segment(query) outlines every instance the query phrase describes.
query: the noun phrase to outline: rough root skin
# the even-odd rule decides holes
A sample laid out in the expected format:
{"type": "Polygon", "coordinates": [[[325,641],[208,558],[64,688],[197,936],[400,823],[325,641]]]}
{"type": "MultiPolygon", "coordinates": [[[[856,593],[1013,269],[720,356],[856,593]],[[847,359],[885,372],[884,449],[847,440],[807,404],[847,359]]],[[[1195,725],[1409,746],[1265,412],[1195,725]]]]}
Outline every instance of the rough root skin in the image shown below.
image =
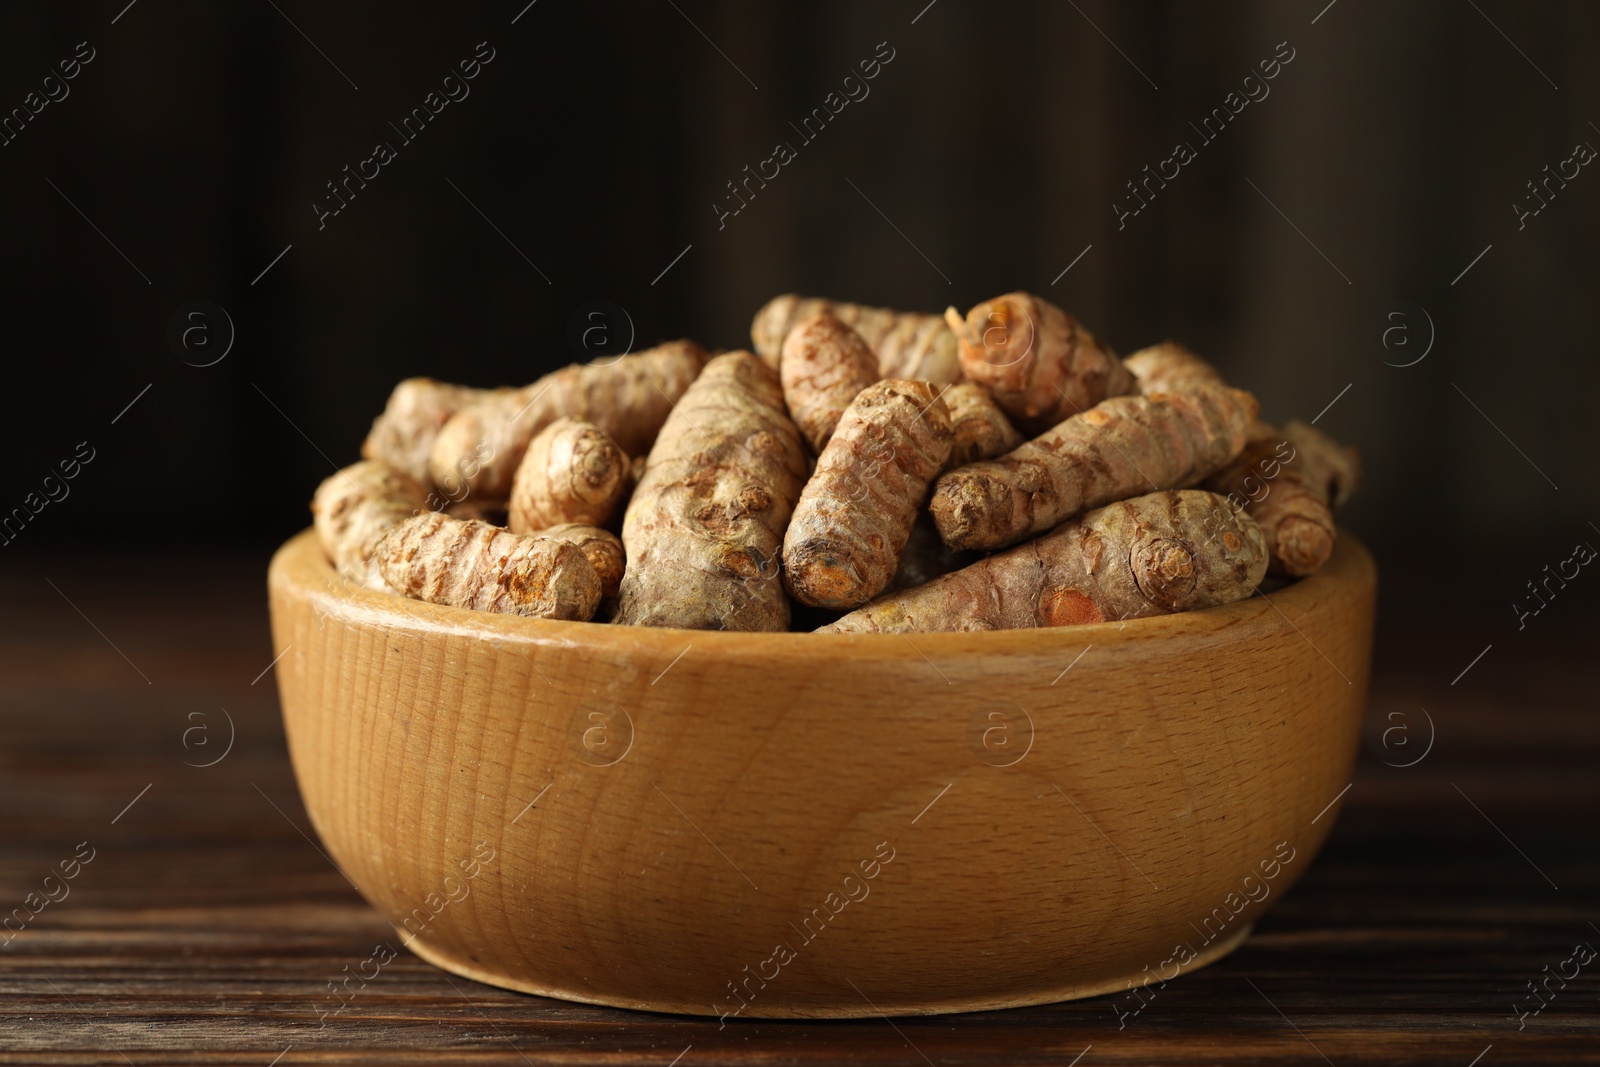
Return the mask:
{"type": "Polygon", "coordinates": [[[516,470],[534,436],[562,415],[587,420],[606,432],[627,455],[647,452],[674,404],[698,375],[706,353],[692,341],[676,341],[637,353],[568,366],[522,388],[500,392],[458,411],[440,430],[429,453],[428,472],[434,485],[457,499],[467,494],[501,501],[509,495],[516,470]]]}
{"type": "Polygon", "coordinates": [[[624,516],[623,537],[629,563],[622,582],[616,623],[698,629],[782,631],[788,628],[789,605],[778,577],[781,539],[806,476],[806,448],[787,414],[776,374],[750,352],[736,351],[713,358],[673,410],[650,453],[645,471],[624,516]]]}
{"type": "Polygon", "coordinates": [[[590,525],[578,524],[563,524],[540,530],[537,537],[573,544],[583,552],[600,579],[602,594],[602,608],[614,609],[622,578],[625,572],[626,556],[622,541],[610,531],[590,525]]]}
{"type": "Polygon", "coordinates": [[[845,410],[862,390],[880,379],[876,356],[861,336],[826,310],[798,321],[783,340],[779,368],[784,397],[791,417],[815,453],[821,454],[845,410]]]}
{"type": "Polygon", "coordinates": [[[429,482],[428,462],[433,443],[442,427],[458,410],[507,390],[489,390],[447,383],[428,378],[411,378],[401,382],[393,389],[382,414],[377,417],[362,447],[363,458],[384,462],[424,484],[429,482]]]}
{"type": "Polygon", "coordinates": [[[561,417],[533,438],[515,474],[507,515],[513,532],[533,532],[568,523],[605,527],[617,516],[632,483],[631,462],[619,446],[600,428],[584,420],[561,417]]]}
{"type": "Polygon", "coordinates": [[[1169,340],[1138,351],[1123,359],[1124,365],[1133,376],[1141,393],[1148,395],[1164,392],[1182,391],[1196,384],[1205,383],[1222,384],[1224,379],[1218,370],[1186,347],[1169,340]]]}
{"type": "Polygon", "coordinates": [[[1354,490],[1359,473],[1359,461],[1353,449],[1345,448],[1311,426],[1297,422],[1288,422],[1282,432],[1260,421],[1251,428],[1246,448],[1235,460],[1206,480],[1205,487],[1241,505],[1262,526],[1269,552],[1269,574],[1299,578],[1317,572],[1330,556],[1337,536],[1330,497],[1342,493],[1341,500],[1354,490]]]}
{"type": "Polygon", "coordinates": [[[942,395],[950,413],[954,439],[948,464],[952,468],[999,456],[1018,447],[1024,440],[984,387],[972,382],[961,382],[948,388],[942,395]]]}
{"type": "Polygon", "coordinates": [[[945,315],[958,335],[961,366],[967,379],[987,387],[996,402],[1024,433],[1038,433],[1111,397],[1128,394],[1136,387],[1132,376],[1110,349],[1102,345],[1068,313],[1047,301],[1026,292],[1013,292],[976,305],[963,319],[951,309],[945,315]]]}
{"type": "Polygon", "coordinates": [[[601,580],[583,551],[575,545],[536,535],[516,534],[480,521],[455,519],[441,513],[426,513],[409,518],[391,529],[377,545],[376,554],[383,577],[398,593],[431,603],[520,616],[581,621],[592,619],[602,597],[601,580]]]}
{"type": "Polygon", "coordinates": [[[1191,490],[1155,493],[1110,504],[1039,538],[912,589],[886,595],[817,632],[890,633],[1017,629],[1070,625],[1162,615],[1234,602],[1252,594],[1266,573],[1267,557],[1264,535],[1254,520],[1214,494],[1191,490]]]}
{"type": "Polygon", "coordinates": [[[1341,445],[1328,435],[1308,424],[1295,420],[1290,420],[1283,425],[1283,433],[1300,453],[1300,460],[1305,466],[1305,475],[1318,485],[1325,485],[1334,507],[1342,507],[1358,487],[1361,469],[1359,454],[1354,447],[1341,445]]]}
{"type": "Polygon", "coordinates": [[[772,369],[778,369],[782,344],[795,323],[822,312],[829,312],[864,338],[877,357],[877,377],[924,380],[939,385],[952,384],[963,379],[955,337],[939,315],[900,311],[788,294],[772,299],[757,312],[752,324],[752,339],[755,350],[772,369]]]}
{"type": "Polygon", "coordinates": [[[805,486],[784,539],[784,585],[796,599],[811,606],[838,609],[856,608],[888,588],[899,566],[905,544],[932,479],[945,467],[953,439],[949,411],[934,386],[922,381],[891,379],[873,384],[859,394],[845,412],[805,486]]]}
{"type": "Polygon", "coordinates": [[[1059,425],[1000,458],[952,470],[940,478],[929,506],[945,543],[953,548],[996,549],[1049,529],[1083,511],[1143,492],[1190,487],[1231,461],[1244,447],[1246,431],[1258,411],[1255,397],[1241,390],[1201,383],[1183,392],[1111,398],[1059,425]]]}
{"type": "Polygon", "coordinates": [[[325,553],[340,573],[370,589],[393,592],[379,571],[374,555],[378,542],[394,525],[425,509],[426,489],[412,477],[377,460],[364,460],[337,472],[320,483],[312,502],[315,529],[325,553]]]}

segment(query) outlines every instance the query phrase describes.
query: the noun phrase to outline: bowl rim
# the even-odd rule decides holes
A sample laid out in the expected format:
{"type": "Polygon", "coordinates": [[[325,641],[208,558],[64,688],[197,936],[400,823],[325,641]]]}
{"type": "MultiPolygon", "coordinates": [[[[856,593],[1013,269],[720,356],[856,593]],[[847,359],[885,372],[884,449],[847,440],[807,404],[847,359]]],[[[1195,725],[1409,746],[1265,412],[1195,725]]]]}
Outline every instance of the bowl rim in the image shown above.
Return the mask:
{"type": "Polygon", "coordinates": [[[1376,583],[1376,565],[1364,543],[1340,526],[1331,558],[1316,573],[1297,579],[1269,596],[1261,592],[1227,605],[1128,620],[1016,630],[927,632],[914,634],[715,631],[542,619],[438,605],[364,587],[337,572],[324,553],[313,528],[308,527],[285,542],[274,554],[269,567],[269,583],[326,603],[325,614],[392,630],[442,632],[519,645],[583,647],[593,649],[681,648],[686,640],[731,653],[773,656],[834,650],[879,658],[918,657],[929,660],[929,654],[1026,653],[1089,645],[1105,648],[1181,636],[1188,639],[1213,637],[1272,613],[1292,625],[1329,601],[1376,583]],[[826,641],[802,640],[826,636],[826,641]]]}

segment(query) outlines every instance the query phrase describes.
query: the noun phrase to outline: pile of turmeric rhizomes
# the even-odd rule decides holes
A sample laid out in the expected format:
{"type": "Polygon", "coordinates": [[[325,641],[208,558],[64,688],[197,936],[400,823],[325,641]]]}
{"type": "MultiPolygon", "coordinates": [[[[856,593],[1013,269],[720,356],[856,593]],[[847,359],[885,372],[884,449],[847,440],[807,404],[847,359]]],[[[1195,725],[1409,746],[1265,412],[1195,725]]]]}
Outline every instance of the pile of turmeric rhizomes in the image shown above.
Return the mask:
{"type": "Polygon", "coordinates": [[[690,340],[565,368],[520,388],[481,389],[418,378],[399,383],[365,441],[364,460],[327,478],[312,501],[317,530],[329,557],[343,575],[369,587],[439,604],[546,618],[738,631],[903,632],[1010,629],[1132,619],[1224,604],[1252,595],[1270,574],[1282,581],[1312,574],[1330,557],[1336,532],[1331,512],[1356,487],[1357,455],[1307,424],[1261,422],[1256,400],[1191,351],[1169,341],[1120,358],[1059,307],[1020,291],[942,317],[783,295],[760,309],[752,326],[753,350],[710,354],[690,340]]]}

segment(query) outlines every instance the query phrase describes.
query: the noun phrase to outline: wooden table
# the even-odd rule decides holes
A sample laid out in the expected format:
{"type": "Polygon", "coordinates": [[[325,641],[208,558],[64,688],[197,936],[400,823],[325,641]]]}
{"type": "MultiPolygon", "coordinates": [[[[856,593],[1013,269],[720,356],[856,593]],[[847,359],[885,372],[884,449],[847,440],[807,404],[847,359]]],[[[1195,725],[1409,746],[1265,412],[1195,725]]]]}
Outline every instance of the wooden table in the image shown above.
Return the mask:
{"type": "Polygon", "coordinates": [[[1575,944],[1600,945],[1600,723],[1593,698],[1595,631],[1572,623],[1508,640],[1469,621],[1442,626],[1404,618],[1381,625],[1369,744],[1327,849],[1234,956],[1161,989],[1136,1016],[1124,997],[963,1016],[821,1023],[700,1020],[587,1007],[510,993],[450,976],[404,953],[342,1012],[319,1023],[329,986],[393,933],[322,855],[297,797],[279,722],[264,604],[265,558],[33,556],[7,558],[0,582],[0,914],[18,907],[29,923],[0,950],[0,1063],[648,1063],[686,1067],[710,1062],[919,1064],[1434,1063],[1460,1066],[1600,1062],[1600,959],[1562,985],[1575,944]],[[1450,678],[1489,641],[1496,648],[1452,686],[1450,678]],[[1551,990],[1538,1013],[1527,984],[1544,979],[1551,990]]]}

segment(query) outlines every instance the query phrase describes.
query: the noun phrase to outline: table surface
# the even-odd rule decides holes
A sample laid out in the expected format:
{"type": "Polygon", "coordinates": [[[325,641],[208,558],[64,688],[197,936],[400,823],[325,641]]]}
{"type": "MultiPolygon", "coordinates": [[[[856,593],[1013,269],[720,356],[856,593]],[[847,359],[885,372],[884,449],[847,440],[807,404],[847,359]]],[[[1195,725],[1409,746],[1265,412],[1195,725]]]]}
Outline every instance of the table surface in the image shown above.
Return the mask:
{"type": "Polygon", "coordinates": [[[1139,1014],[1119,1020],[1111,996],[1036,1008],[952,1016],[827,1022],[713,1021],[590,1007],[516,994],[451,976],[404,952],[339,1015],[318,1024],[329,984],[393,933],[323,856],[296,793],[279,717],[265,614],[264,558],[43,556],[6,559],[0,582],[0,911],[39,912],[0,949],[0,1063],[651,1063],[686,1067],[713,1062],[922,1064],[1433,1063],[1459,1066],[1600,1061],[1600,962],[1571,975],[1575,945],[1600,945],[1600,727],[1593,691],[1595,631],[1576,622],[1537,636],[1478,632],[1471,623],[1381,626],[1367,742],[1337,826],[1315,864],[1233,956],[1166,986],[1139,1014]],[[1488,642],[1494,648],[1451,685],[1460,668],[1488,642]],[[66,863],[74,879],[44,881],[66,863]]]}

